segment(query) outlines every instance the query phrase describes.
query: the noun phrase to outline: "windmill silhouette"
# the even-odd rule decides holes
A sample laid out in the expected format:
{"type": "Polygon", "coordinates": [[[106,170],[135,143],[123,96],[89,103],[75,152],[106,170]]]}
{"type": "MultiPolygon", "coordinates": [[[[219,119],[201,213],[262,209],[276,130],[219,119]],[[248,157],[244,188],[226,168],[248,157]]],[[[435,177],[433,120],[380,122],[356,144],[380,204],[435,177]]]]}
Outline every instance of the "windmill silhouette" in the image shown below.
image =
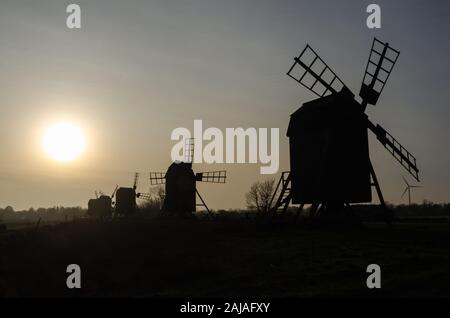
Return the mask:
{"type": "Polygon", "coordinates": [[[287,135],[289,139],[290,159],[290,171],[283,172],[272,198],[270,213],[286,212],[289,203],[300,204],[297,217],[305,204],[311,204],[311,215],[315,216],[332,212],[349,212],[350,203],[372,202],[371,186],[375,187],[380,202],[386,212],[385,217],[389,218],[380,186],[369,156],[368,131],[370,130],[391,155],[419,182],[419,178],[416,158],[379,124],[374,124],[365,112],[367,105],[375,105],[394,67],[400,52],[375,38],[373,41],[360,90],[361,101],[356,100],[354,94],[309,45],[305,47],[289,70],[287,75],[319,97],[316,99],[305,103],[291,115],[287,135]]]}
{"type": "Polygon", "coordinates": [[[151,199],[151,195],[148,193],[140,193],[136,192],[137,186],[138,186],[139,174],[140,173],[136,172],[134,178],[133,187],[122,187],[116,188],[115,214],[118,216],[133,215],[136,211],[136,199],[149,200],[151,199]]]}
{"type": "Polygon", "coordinates": [[[402,199],[407,192],[408,194],[408,202],[410,206],[411,204],[411,188],[423,188],[423,186],[414,185],[410,185],[404,176],[402,176],[403,180],[406,185],[406,187],[401,197],[402,199]]]}
{"type": "Polygon", "coordinates": [[[88,209],[87,214],[91,216],[103,218],[112,216],[112,212],[113,200],[116,192],[119,186],[116,186],[113,192],[110,197],[106,195],[101,191],[95,191],[96,198],[88,200],[88,209]]]}
{"type": "Polygon", "coordinates": [[[196,186],[196,182],[217,183],[225,183],[226,179],[226,170],[194,173],[192,167],[194,155],[194,138],[185,139],[185,146],[184,150],[185,160],[182,162],[173,162],[169,167],[166,173],[158,172],[150,172],[150,179],[151,185],[165,184],[165,196],[162,210],[168,212],[173,212],[182,215],[186,213],[195,212],[197,206],[203,206],[210,215],[210,211],[204,200],[200,194],[196,186]],[[197,197],[200,199],[201,203],[197,204],[197,197]]]}

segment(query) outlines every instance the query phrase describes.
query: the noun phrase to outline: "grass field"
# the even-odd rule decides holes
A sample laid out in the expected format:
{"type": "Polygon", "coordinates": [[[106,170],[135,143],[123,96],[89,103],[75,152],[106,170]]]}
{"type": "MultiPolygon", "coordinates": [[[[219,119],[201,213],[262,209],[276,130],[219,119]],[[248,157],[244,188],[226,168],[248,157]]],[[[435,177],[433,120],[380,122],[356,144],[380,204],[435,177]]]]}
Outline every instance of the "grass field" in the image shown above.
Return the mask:
{"type": "Polygon", "coordinates": [[[297,224],[270,224],[238,220],[206,220],[159,218],[131,218],[105,221],[87,219],[55,225],[10,231],[0,236],[0,296],[65,297],[69,296],[120,297],[220,297],[247,296],[294,297],[412,297],[419,296],[450,297],[450,224],[393,224],[391,228],[383,224],[364,224],[362,228],[314,227],[297,224]],[[69,291],[66,286],[66,266],[73,263],[80,264],[82,272],[82,289],[69,291]],[[366,288],[366,266],[373,263],[380,265],[382,270],[382,289],[374,291],[366,288]]]}

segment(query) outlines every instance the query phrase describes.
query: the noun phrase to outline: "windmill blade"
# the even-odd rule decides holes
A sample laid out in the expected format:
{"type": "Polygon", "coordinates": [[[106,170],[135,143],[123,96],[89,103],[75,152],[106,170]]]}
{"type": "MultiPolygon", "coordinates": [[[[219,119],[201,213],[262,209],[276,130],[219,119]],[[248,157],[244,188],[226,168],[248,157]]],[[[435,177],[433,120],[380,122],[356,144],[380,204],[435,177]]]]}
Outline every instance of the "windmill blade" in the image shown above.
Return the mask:
{"type": "Polygon", "coordinates": [[[153,185],[165,184],[166,180],[165,177],[165,173],[157,172],[150,172],[150,184],[153,185]]]}
{"type": "Polygon", "coordinates": [[[414,185],[410,186],[410,188],[423,188],[423,186],[417,186],[414,185]]]}
{"type": "Polygon", "coordinates": [[[151,201],[152,197],[153,196],[149,193],[137,193],[136,196],[137,198],[142,200],[151,201]]]}
{"type": "Polygon", "coordinates": [[[111,199],[113,199],[117,191],[118,187],[118,186],[117,184],[111,196],[111,199]]]}
{"type": "Polygon", "coordinates": [[[213,171],[196,173],[196,181],[202,182],[215,183],[225,183],[226,181],[226,171],[222,170],[223,171],[213,171]]]}
{"type": "Polygon", "coordinates": [[[137,172],[136,171],[134,178],[133,189],[136,190],[137,188],[138,181],[139,177],[139,173],[137,172]]]}
{"type": "Polygon", "coordinates": [[[309,90],[311,91],[319,97],[323,97],[330,94],[336,93],[345,88],[348,89],[342,81],[308,44],[298,57],[294,58],[295,61],[287,73],[287,75],[309,90]]]}
{"type": "Polygon", "coordinates": [[[184,149],[185,161],[187,163],[193,163],[194,155],[194,138],[186,138],[185,141],[184,149]]]}
{"type": "Polygon", "coordinates": [[[408,190],[408,187],[406,187],[402,195],[401,196],[402,199],[408,190]]]}
{"type": "Polygon", "coordinates": [[[362,99],[362,105],[364,110],[368,104],[375,105],[388,79],[399,56],[400,52],[389,46],[389,43],[384,43],[375,38],[374,38],[363,78],[359,95],[362,99]]]}
{"type": "Polygon", "coordinates": [[[98,193],[99,192],[95,191],[95,195],[97,199],[99,196],[98,197],[98,193]]]}
{"type": "Polygon", "coordinates": [[[383,128],[379,125],[375,125],[367,119],[368,127],[376,136],[377,138],[382,144],[391,154],[416,180],[420,182],[418,174],[419,170],[418,170],[416,162],[416,158],[408,151],[391,135],[383,128]]]}

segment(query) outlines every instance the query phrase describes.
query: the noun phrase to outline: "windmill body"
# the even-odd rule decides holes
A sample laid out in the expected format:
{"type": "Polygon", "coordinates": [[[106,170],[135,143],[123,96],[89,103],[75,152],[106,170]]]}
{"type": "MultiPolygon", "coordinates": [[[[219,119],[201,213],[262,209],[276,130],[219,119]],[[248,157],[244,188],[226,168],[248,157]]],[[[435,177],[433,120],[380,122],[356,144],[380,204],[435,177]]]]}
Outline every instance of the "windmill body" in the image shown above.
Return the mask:
{"type": "Polygon", "coordinates": [[[187,211],[191,212],[196,210],[196,177],[192,169],[192,163],[181,162],[177,163],[172,163],[169,167],[165,175],[165,197],[162,210],[174,212],[179,214],[187,211]]]}
{"type": "Polygon", "coordinates": [[[127,187],[121,187],[117,190],[116,197],[115,211],[117,215],[127,215],[132,214],[135,212],[136,208],[136,193],[135,189],[127,187]]]}
{"type": "Polygon", "coordinates": [[[134,214],[136,210],[136,198],[138,195],[136,191],[139,174],[135,172],[134,182],[133,187],[121,187],[117,189],[116,193],[115,214],[122,216],[134,214]]]}
{"type": "Polygon", "coordinates": [[[352,93],[345,91],[307,102],[291,115],[288,131],[290,153],[292,188],[292,204],[311,204],[317,202],[346,202],[351,203],[371,201],[371,186],[369,160],[368,135],[366,122],[367,116],[361,112],[360,106],[354,99],[352,93]]]}
{"type": "Polygon", "coordinates": [[[90,199],[88,202],[88,215],[102,218],[105,217],[110,217],[112,213],[112,200],[110,196],[105,195],[101,195],[100,197],[94,199],[90,199]]]}

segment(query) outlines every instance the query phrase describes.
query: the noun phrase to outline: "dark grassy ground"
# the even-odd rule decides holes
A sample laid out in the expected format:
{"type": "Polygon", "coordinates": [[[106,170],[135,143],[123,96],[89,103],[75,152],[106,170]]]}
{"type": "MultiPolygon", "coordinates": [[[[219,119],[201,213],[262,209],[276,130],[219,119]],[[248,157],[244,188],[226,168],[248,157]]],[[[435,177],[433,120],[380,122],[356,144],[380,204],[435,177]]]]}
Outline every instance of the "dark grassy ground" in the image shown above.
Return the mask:
{"type": "Polygon", "coordinates": [[[37,232],[31,229],[8,232],[0,237],[0,296],[86,296],[177,297],[267,296],[284,297],[327,297],[331,296],[354,297],[374,296],[395,297],[428,296],[450,297],[450,224],[396,224],[391,228],[381,225],[366,225],[360,229],[322,228],[304,226],[258,224],[251,221],[211,221],[139,218],[108,221],[84,220],[40,228],[37,232]],[[366,266],[373,262],[382,267],[382,289],[375,292],[366,288],[366,266]],[[66,288],[66,266],[72,263],[80,264],[82,271],[82,290],[73,291],[66,288]]]}

